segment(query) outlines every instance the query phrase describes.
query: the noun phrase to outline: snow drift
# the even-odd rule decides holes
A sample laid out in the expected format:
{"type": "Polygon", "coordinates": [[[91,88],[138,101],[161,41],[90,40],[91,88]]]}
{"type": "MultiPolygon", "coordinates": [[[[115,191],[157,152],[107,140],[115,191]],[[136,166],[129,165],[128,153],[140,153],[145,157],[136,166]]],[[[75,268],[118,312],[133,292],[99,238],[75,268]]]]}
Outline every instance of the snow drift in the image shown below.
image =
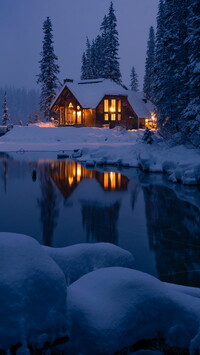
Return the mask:
{"type": "Polygon", "coordinates": [[[46,341],[51,342],[58,337],[66,335],[66,284],[64,275],[56,264],[45,252],[38,242],[32,238],[24,235],[5,233],[0,233],[0,349],[6,349],[10,346],[18,343],[25,344],[27,343],[33,346],[37,343],[42,346],[46,341]]]}
{"type": "Polygon", "coordinates": [[[165,338],[169,346],[177,346],[181,348],[190,348],[192,355],[194,349],[200,349],[200,335],[199,331],[200,321],[200,299],[181,292],[181,289],[177,292],[167,284],[163,283],[151,276],[135,270],[117,267],[96,270],[86,275],[68,287],[68,304],[71,332],[71,342],[72,346],[71,353],[76,354],[80,352],[85,355],[87,354],[104,355],[112,354],[119,350],[130,346],[143,339],[152,339],[161,336],[165,338]]]}
{"type": "Polygon", "coordinates": [[[130,268],[133,268],[134,260],[132,254],[127,251],[122,249],[119,247],[109,243],[102,243],[88,244],[85,243],[62,248],[58,248],[44,247],[44,248],[52,259],[55,261],[62,270],[64,272],[67,284],[70,284],[78,279],[85,274],[86,274],[97,269],[114,266],[118,266],[130,268]]]}

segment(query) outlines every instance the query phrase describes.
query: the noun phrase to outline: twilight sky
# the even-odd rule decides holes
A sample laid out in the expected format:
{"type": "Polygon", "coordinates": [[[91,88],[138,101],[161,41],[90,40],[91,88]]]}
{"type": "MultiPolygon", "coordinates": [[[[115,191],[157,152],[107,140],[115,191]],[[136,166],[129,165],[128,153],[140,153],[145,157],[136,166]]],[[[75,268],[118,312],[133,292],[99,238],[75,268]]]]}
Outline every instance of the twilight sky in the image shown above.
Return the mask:
{"type": "MultiPolygon", "coordinates": [[[[100,25],[104,15],[108,13],[110,0],[0,0],[0,41],[1,45],[0,64],[0,87],[7,85],[12,85],[16,87],[23,87],[27,88],[36,87],[36,76],[39,70],[38,62],[40,58],[43,34],[42,29],[43,22],[48,15],[52,19],[55,52],[58,57],[61,71],[60,76],[60,80],[67,78],[80,79],[81,58],[82,54],[85,49],[86,35],[92,40],[99,32],[100,25]]],[[[119,52],[121,71],[124,84],[129,85],[131,68],[134,65],[138,74],[141,84],[143,79],[146,50],[149,28],[152,24],[155,28],[156,23],[156,19],[158,0],[113,0],[117,18],[120,44],[120,48],[119,52]]]]}

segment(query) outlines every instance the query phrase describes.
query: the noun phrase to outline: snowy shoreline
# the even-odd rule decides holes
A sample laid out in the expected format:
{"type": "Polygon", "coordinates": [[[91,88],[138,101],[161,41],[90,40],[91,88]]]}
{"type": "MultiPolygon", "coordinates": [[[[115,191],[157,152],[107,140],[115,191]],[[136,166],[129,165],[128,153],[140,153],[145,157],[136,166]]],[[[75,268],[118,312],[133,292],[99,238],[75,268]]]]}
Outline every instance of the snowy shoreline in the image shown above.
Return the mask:
{"type": "Polygon", "coordinates": [[[5,152],[11,154],[13,158],[22,159],[26,159],[24,155],[32,159],[43,158],[52,159],[56,159],[58,154],[63,154],[68,155],[73,159],[90,166],[101,165],[113,165],[140,168],[144,171],[155,173],[165,173],[169,175],[169,180],[173,182],[178,182],[187,185],[196,185],[200,184],[200,151],[197,149],[189,149],[182,145],[169,147],[166,143],[158,139],[152,144],[147,144],[142,141],[144,130],[132,131],[127,131],[120,128],[113,129],[103,128],[85,128],[65,127],[61,128],[49,127],[41,127],[33,125],[26,127],[15,126],[10,132],[0,138],[0,152],[5,152]],[[78,155],[75,151],[79,150],[78,155]]]}

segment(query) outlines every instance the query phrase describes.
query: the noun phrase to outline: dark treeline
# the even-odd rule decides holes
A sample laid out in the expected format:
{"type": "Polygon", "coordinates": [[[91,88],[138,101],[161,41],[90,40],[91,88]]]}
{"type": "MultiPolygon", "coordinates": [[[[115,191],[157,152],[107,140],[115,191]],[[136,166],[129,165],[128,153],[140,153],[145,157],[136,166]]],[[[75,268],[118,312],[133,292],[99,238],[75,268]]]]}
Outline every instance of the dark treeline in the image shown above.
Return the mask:
{"type": "Polygon", "coordinates": [[[5,93],[6,93],[9,118],[9,124],[20,124],[20,120],[24,124],[35,120],[35,116],[38,116],[39,96],[39,91],[33,89],[29,90],[11,87],[7,87],[3,88],[0,88],[0,124],[2,123],[3,109],[3,105],[5,93]]]}
{"type": "Polygon", "coordinates": [[[159,5],[157,21],[157,30],[154,44],[154,36],[153,29],[150,30],[148,45],[144,89],[146,94],[156,105],[158,110],[159,126],[164,135],[176,137],[177,143],[183,143],[187,141],[196,146],[200,146],[200,59],[200,11],[199,0],[160,0],[159,5]]]}

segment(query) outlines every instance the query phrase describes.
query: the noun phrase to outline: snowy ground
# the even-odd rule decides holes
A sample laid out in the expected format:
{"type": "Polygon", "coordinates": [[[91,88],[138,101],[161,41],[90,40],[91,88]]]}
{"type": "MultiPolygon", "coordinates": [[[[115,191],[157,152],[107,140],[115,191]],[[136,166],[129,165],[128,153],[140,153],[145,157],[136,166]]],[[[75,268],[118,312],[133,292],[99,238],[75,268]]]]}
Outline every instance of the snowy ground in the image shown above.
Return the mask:
{"type": "Polygon", "coordinates": [[[118,128],[112,130],[105,128],[82,128],[66,127],[62,128],[48,127],[41,127],[33,125],[25,127],[16,126],[9,132],[0,138],[0,152],[17,152],[18,155],[25,152],[36,152],[41,156],[49,153],[48,157],[56,158],[58,153],[64,153],[69,154],[72,158],[76,158],[87,165],[104,164],[115,164],[124,166],[139,167],[146,171],[153,172],[164,172],[168,174],[171,181],[176,182],[181,182],[188,185],[200,184],[200,150],[190,149],[183,146],[170,146],[158,139],[152,144],[143,143],[142,138],[144,131],[128,131],[118,128]],[[72,152],[77,149],[81,150],[81,154],[72,152]]]}
{"type": "Polygon", "coordinates": [[[147,274],[131,269],[133,257],[130,253],[110,244],[104,243],[89,245],[87,251],[85,244],[58,249],[42,247],[35,239],[24,235],[5,233],[0,233],[0,350],[8,350],[11,346],[16,346],[17,355],[29,355],[28,348],[37,349],[53,344],[57,339],[66,340],[69,335],[69,340],[65,345],[64,353],[72,355],[112,355],[117,351],[129,348],[141,341],[149,341],[162,338],[168,348],[168,354],[174,347],[190,350],[191,355],[199,354],[195,351],[200,349],[200,289],[191,288],[164,283],[147,274]],[[76,280],[67,287],[69,278],[76,280]],[[86,261],[89,260],[89,268],[86,261]],[[74,265],[77,258],[76,268],[74,265]]]}

